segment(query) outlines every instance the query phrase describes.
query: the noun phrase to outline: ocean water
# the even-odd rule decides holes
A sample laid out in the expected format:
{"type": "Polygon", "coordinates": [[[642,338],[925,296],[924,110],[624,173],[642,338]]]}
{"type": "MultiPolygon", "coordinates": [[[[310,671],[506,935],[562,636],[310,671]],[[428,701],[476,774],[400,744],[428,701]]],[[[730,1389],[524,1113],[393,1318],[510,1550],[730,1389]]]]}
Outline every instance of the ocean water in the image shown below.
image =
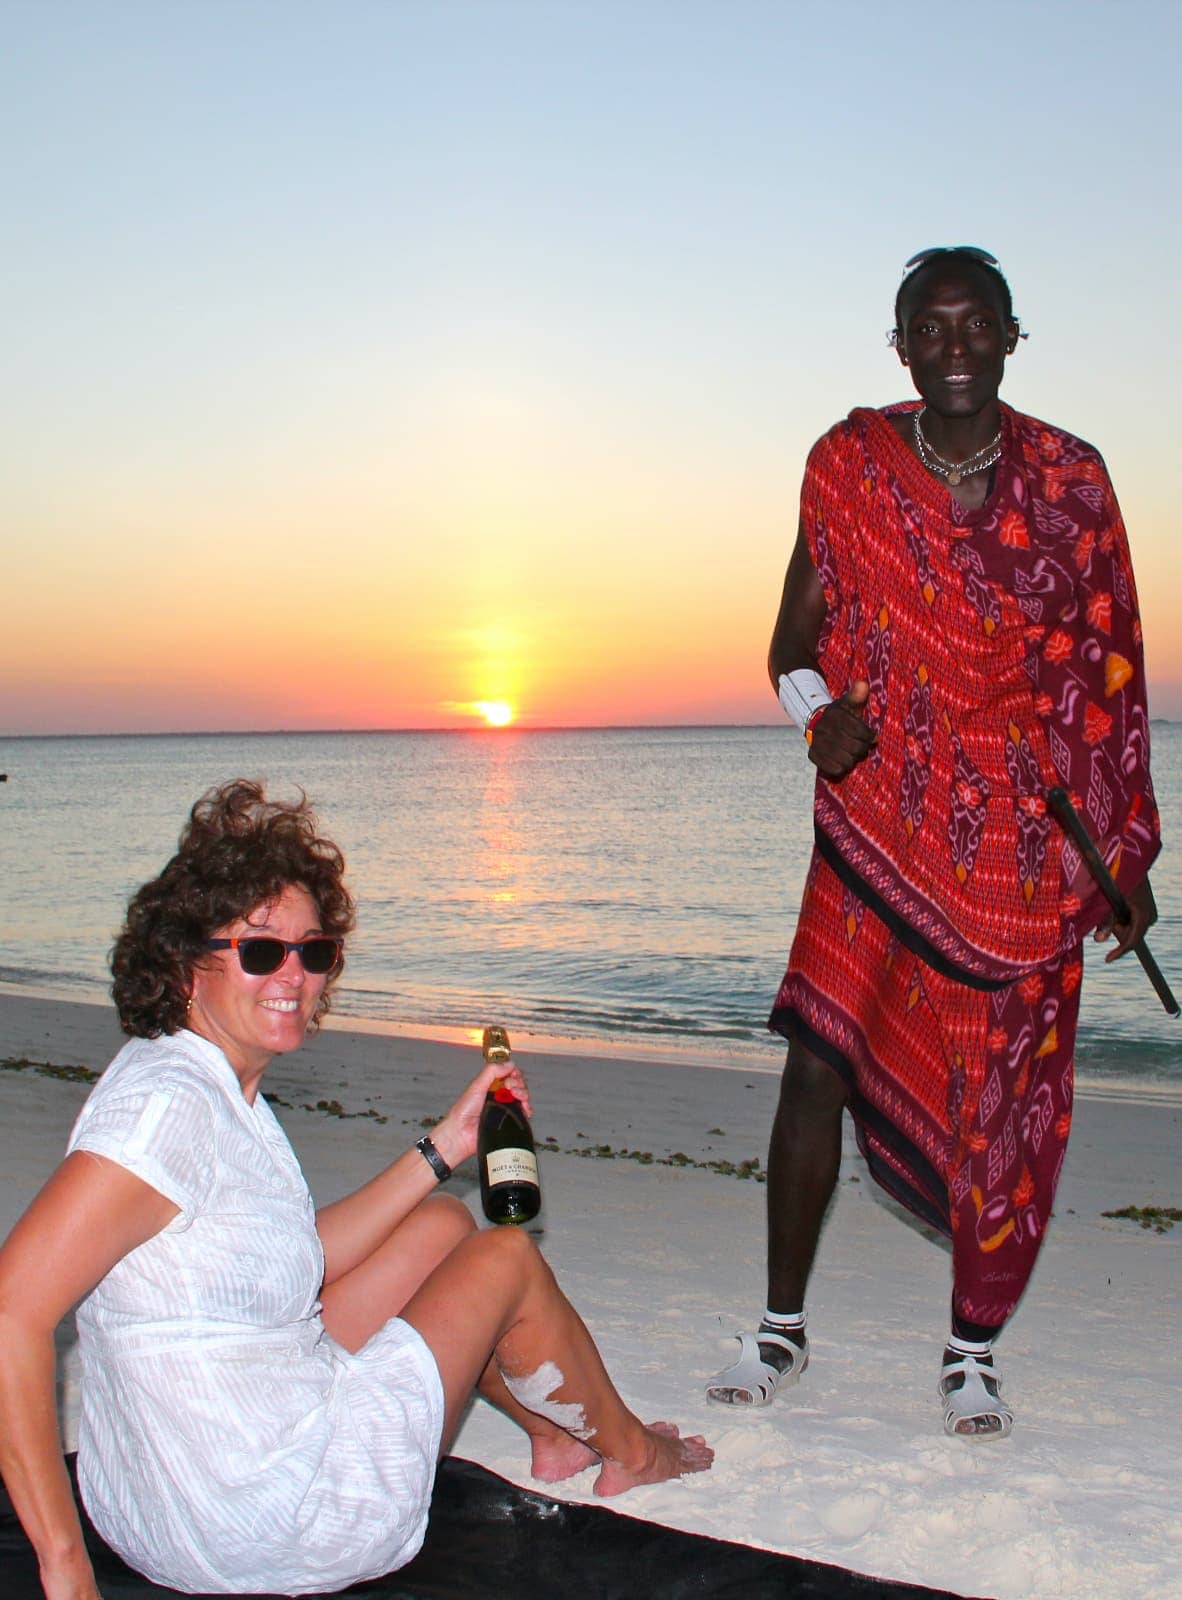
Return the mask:
{"type": "MultiPolygon", "coordinates": [[[[791,939],[811,842],[811,770],[793,730],[782,726],[525,732],[283,734],[0,739],[0,966],[0,982],[98,999],[107,989],[106,957],[129,894],[170,856],[188,808],[205,787],[238,776],[262,777],[276,794],[302,787],[318,804],[324,828],[345,850],[360,917],[334,1010],[438,1034],[500,1020],[516,1036],[627,1048],[628,1052],[773,1066],[783,1048],[764,1028],[791,939]]],[[[1105,968],[1102,948],[1089,946],[1079,1054],[1080,1077],[1128,1081],[1182,1081],[1182,1019],[1167,1018],[1133,957],[1105,968]]],[[[1153,876],[1161,918],[1150,944],[1176,991],[1182,994],[1182,869],[1172,826],[1182,795],[1182,725],[1154,724],[1154,768],[1168,844],[1153,876]]]]}

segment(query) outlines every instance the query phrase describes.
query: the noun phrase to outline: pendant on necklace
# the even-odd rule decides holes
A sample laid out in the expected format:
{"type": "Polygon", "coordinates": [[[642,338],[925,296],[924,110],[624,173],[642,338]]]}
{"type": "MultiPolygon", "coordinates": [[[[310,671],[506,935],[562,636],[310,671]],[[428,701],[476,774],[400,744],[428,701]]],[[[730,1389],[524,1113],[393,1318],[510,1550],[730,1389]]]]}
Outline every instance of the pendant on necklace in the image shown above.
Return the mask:
{"type": "Polygon", "coordinates": [[[955,487],[959,485],[962,480],[962,475],[960,471],[954,469],[948,473],[947,480],[951,487],[955,487]]]}

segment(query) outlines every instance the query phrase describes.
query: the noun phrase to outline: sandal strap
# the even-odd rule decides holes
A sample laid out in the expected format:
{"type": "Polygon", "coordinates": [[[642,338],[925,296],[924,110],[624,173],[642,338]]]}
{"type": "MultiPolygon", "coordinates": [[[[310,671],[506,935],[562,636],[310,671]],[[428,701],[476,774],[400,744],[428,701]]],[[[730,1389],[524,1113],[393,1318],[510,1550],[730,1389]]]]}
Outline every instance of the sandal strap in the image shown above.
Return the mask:
{"type": "Polygon", "coordinates": [[[967,1380],[978,1375],[981,1379],[988,1377],[1000,1385],[1000,1376],[997,1370],[991,1363],[987,1364],[971,1354],[957,1360],[944,1363],[940,1370],[941,1382],[956,1376],[962,1376],[967,1380]]]}
{"type": "Polygon", "coordinates": [[[739,1335],[740,1339],[751,1339],[757,1346],[761,1344],[770,1344],[783,1350],[793,1358],[792,1365],[785,1371],[790,1371],[803,1356],[807,1347],[807,1342],[803,1345],[777,1333],[765,1331],[762,1327],[755,1335],[739,1335]]]}
{"type": "Polygon", "coordinates": [[[764,1406],[770,1402],[782,1382],[793,1383],[807,1364],[807,1344],[804,1348],[778,1334],[768,1334],[761,1331],[756,1335],[738,1331],[735,1336],[740,1344],[740,1356],[734,1364],[715,1375],[707,1386],[707,1394],[716,1389],[746,1390],[751,1396],[751,1401],[738,1403],[764,1406]],[[759,1343],[769,1344],[784,1350],[790,1357],[789,1364],[782,1370],[764,1360],[759,1351],[759,1343]]]}
{"type": "Polygon", "coordinates": [[[1003,1436],[1009,1433],[1013,1420],[1013,1412],[1000,1395],[1000,1376],[995,1368],[970,1355],[960,1360],[945,1363],[941,1369],[939,1390],[943,1406],[945,1432],[953,1433],[957,1422],[980,1418],[996,1418],[997,1427],[993,1434],[1003,1436]],[[947,1387],[950,1381],[958,1377],[964,1380],[958,1388],[947,1387]],[[986,1384],[993,1385],[993,1393],[986,1384]]]}

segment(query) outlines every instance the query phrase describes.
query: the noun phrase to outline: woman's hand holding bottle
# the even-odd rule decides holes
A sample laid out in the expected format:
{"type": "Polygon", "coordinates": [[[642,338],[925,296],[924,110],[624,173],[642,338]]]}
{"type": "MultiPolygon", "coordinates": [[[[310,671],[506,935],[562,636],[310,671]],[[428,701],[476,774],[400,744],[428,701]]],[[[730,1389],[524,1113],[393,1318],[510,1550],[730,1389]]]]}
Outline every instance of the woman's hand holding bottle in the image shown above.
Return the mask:
{"type": "Polygon", "coordinates": [[[486,1066],[493,1066],[495,1075],[489,1087],[479,1124],[478,1151],[482,1206],[488,1220],[499,1225],[522,1225],[535,1218],[542,1205],[535,1145],[529,1120],[530,1105],[513,1089],[511,1048],[507,1032],[501,1027],[485,1028],[482,1045],[486,1066]]]}
{"type": "Polygon", "coordinates": [[[520,1068],[511,1061],[487,1061],[480,1071],[436,1125],[430,1129],[430,1138],[448,1165],[454,1168],[476,1153],[481,1119],[487,1096],[493,1083],[499,1079],[522,1106],[527,1116],[532,1115],[532,1106],[525,1078],[520,1068]]]}

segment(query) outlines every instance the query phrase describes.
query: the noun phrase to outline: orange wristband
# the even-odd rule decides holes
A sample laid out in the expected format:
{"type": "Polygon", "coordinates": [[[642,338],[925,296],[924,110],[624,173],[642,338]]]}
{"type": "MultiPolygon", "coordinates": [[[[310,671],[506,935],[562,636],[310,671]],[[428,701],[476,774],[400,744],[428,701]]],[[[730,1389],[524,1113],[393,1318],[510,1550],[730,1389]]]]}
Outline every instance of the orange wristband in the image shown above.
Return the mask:
{"type": "Polygon", "coordinates": [[[815,725],[828,708],[827,704],[819,707],[810,714],[804,729],[804,736],[807,743],[812,744],[815,725]]]}

